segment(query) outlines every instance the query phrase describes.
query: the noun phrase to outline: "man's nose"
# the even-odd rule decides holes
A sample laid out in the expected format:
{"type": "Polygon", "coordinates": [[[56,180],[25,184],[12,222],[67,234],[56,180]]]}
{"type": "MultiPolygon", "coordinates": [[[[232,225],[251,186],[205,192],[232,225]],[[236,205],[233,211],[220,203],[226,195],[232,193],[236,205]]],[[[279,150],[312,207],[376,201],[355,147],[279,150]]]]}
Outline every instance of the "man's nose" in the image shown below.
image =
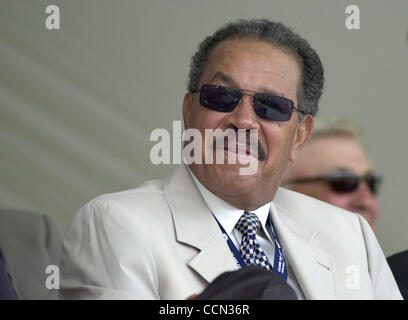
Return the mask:
{"type": "Polygon", "coordinates": [[[259,120],[253,108],[253,96],[244,93],[238,106],[234,110],[234,111],[230,113],[226,119],[229,127],[235,127],[239,129],[259,129],[260,127],[258,120],[259,120]]]}

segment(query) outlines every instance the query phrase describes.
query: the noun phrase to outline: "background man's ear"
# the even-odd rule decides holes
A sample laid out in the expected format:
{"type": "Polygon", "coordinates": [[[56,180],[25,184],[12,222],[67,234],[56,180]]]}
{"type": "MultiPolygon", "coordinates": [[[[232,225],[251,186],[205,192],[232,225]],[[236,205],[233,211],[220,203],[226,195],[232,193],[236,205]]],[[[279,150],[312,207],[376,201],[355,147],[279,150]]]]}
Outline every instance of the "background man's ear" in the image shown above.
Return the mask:
{"type": "Polygon", "coordinates": [[[184,97],[182,112],[184,122],[184,126],[186,130],[187,129],[190,128],[190,117],[192,109],[192,96],[190,92],[187,92],[184,97]]]}
{"type": "Polygon", "coordinates": [[[312,134],[314,124],[314,120],[312,116],[310,115],[304,115],[304,116],[303,120],[299,123],[292,148],[291,155],[290,153],[289,161],[292,162],[296,161],[301,151],[301,147],[305,144],[312,134]]]}

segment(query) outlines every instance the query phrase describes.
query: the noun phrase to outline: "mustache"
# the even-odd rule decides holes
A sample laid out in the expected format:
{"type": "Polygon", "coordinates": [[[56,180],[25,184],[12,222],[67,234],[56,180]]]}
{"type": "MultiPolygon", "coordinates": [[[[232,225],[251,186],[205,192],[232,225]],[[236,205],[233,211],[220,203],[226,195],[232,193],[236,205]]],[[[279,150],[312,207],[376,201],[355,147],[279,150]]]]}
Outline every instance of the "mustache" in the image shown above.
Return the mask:
{"type": "Polygon", "coordinates": [[[213,150],[219,149],[230,150],[236,152],[240,150],[241,146],[245,146],[246,153],[249,153],[255,157],[260,161],[264,161],[267,155],[265,149],[262,145],[258,138],[256,143],[253,142],[255,138],[253,135],[251,136],[251,130],[246,130],[245,135],[239,134],[237,130],[226,130],[222,135],[215,137],[212,143],[213,150]]]}

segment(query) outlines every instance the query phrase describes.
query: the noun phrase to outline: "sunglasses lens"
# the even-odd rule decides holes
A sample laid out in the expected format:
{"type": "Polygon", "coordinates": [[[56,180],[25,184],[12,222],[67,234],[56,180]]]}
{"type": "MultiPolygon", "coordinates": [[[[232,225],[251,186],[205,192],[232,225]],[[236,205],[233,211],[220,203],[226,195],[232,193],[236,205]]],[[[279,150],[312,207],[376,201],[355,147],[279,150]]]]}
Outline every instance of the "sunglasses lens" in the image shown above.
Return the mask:
{"type": "Polygon", "coordinates": [[[287,121],[291,118],[293,111],[293,103],[291,100],[269,94],[256,93],[254,97],[254,110],[256,114],[260,117],[264,119],[275,121],[287,121]]]}
{"type": "Polygon", "coordinates": [[[286,183],[300,183],[305,182],[307,183],[319,181],[324,181],[329,184],[332,190],[337,193],[351,193],[357,190],[362,179],[368,186],[370,190],[373,195],[377,195],[383,178],[379,175],[374,173],[369,173],[362,177],[357,175],[352,172],[344,171],[338,171],[340,172],[335,172],[326,176],[304,178],[288,180],[287,179],[286,183]]]}
{"type": "Polygon", "coordinates": [[[332,188],[333,188],[333,190],[339,193],[343,193],[352,192],[356,190],[358,186],[359,182],[359,178],[356,176],[344,176],[340,177],[334,177],[329,180],[332,188]]]}
{"type": "Polygon", "coordinates": [[[371,191],[374,195],[378,194],[379,188],[382,180],[380,176],[373,174],[367,174],[365,178],[365,180],[369,187],[371,191]]]}
{"type": "Polygon", "coordinates": [[[200,103],[204,106],[210,109],[221,112],[232,112],[239,103],[241,99],[242,95],[240,90],[235,89],[221,86],[213,85],[204,85],[201,90],[200,95],[200,103]]]}

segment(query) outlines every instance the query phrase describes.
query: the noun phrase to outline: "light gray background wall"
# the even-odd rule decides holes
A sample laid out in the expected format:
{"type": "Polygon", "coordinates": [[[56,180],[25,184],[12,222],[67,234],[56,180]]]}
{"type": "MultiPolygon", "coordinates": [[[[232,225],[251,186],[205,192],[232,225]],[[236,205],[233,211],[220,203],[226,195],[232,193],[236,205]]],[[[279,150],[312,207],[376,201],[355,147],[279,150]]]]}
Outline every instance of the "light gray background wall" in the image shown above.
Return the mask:
{"type": "Polygon", "coordinates": [[[252,1],[244,0],[192,1],[184,0],[161,1],[53,0],[0,0],[0,206],[41,211],[53,217],[63,229],[80,206],[97,195],[133,187],[147,179],[164,177],[170,168],[153,166],[149,159],[150,148],[155,144],[149,141],[150,132],[157,127],[171,129],[173,120],[181,119],[181,108],[190,57],[201,40],[227,21],[241,17],[264,17],[284,22],[309,40],[321,55],[326,71],[326,84],[321,106],[321,115],[340,115],[357,121],[365,128],[364,142],[377,169],[385,175],[386,181],[380,199],[382,207],[377,234],[386,255],[408,248],[408,216],[406,206],[408,176],[406,168],[408,157],[406,127],[408,115],[408,48],[407,44],[408,0],[377,1],[373,0],[252,1]],[[45,6],[56,3],[61,9],[61,30],[48,31],[45,27],[45,6]],[[350,4],[358,5],[361,13],[361,30],[348,31],[345,27],[345,7],[350,4]]]}

